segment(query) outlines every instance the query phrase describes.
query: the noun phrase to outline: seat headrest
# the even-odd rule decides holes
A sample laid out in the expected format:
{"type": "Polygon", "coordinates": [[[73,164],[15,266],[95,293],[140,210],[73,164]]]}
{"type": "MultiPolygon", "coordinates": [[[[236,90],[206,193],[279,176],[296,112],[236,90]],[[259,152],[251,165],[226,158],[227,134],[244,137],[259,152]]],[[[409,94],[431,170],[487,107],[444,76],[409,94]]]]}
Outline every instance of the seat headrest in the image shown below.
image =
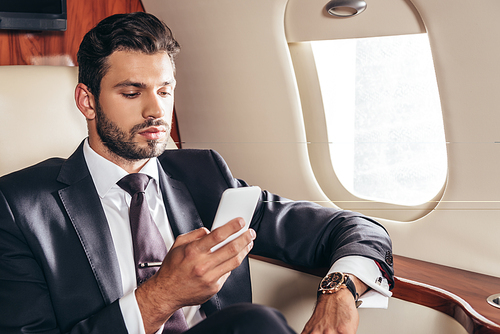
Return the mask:
{"type": "Polygon", "coordinates": [[[0,175],[19,169],[53,156],[68,157],[87,134],[86,122],[84,117],[76,107],[74,100],[74,90],[77,83],[78,67],[56,66],[0,66],[0,175]]]}
{"type": "MultiPolygon", "coordinates": [[[[51,157],[68,157],[87,135],[87,127],[85,118],[77,108],[74,99],[74,92],[77,84],[78,68],[66,66],[0,66],[0,176],[28,166],[51,157]]],[[[177,148],[175,144],[171,139],[168,145],[170,149],[177,148]]]]}

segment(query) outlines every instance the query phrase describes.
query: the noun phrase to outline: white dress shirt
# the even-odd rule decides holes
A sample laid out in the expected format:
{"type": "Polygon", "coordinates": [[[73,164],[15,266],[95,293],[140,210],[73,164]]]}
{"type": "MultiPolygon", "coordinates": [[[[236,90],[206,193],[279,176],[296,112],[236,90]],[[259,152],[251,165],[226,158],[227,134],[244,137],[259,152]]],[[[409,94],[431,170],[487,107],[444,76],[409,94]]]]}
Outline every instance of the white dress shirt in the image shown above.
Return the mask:
{"type": "MultiPolygon", "coordinates": [[[[88,167],[102,204],[108,223],[116,252],[122,280],[123,296],[119,301],[124,320],[129,333],[145,334],[142,319],[135,295],[136,282],[132,240],[129,219],[129,211],[131,196],[116,184],[122,178],[128,174],[125,170],[99,155],[91,148],[86,140],[84,144],[84,156],[88,167]]],[[[377,299],[378,303],[372,305],[364,300],[362,306],[368,304],[374,307],[387,307],[387,299],[391,294],[388,289],[387,279],[383,278],[378,267],[373,260],[362,257],[349,256],[341,259],[332,266],[330,272],[339,271],[355,275],[366,284],[379,293],[374,294],[373,300],[377,299]]],[[[152,180],[146,189],[146,198],[153,218],[166,244],[167,249],[171,248],[174,242],[174,236],[168,220],[159,184],[157,158],[149,160],[140,172],[151,176],[152,180]]],[[[199,306],[182,308],[189,326],[193,326],[204,318],[199,306]]]]}
{"type": "MultiPolygon", "coordinates": [[[[123,289],[123,297],[118,301],[129,333],[145,333],[141,315],[135,297],[136,279],[132,240],[129,219],[129,212],[131,196],[116,184],[122,178],[128,174],[125,170],[99,155],[91,149],[86,139],[84,146],[84,156],[88,167],[102,204],[109,227],[118,259],[123,289]]],[[[149,175],[152,179],[146,189],[146,198],[153,218],[165,242],[167,249],[171,248],[174,242],[174,236],[169,223],[159,185],[157,159],[150,159],[140,172],[149,175]]],[[[199,306],[182,308],[189,326],[191,326],[203,319],[199,306]]]]}

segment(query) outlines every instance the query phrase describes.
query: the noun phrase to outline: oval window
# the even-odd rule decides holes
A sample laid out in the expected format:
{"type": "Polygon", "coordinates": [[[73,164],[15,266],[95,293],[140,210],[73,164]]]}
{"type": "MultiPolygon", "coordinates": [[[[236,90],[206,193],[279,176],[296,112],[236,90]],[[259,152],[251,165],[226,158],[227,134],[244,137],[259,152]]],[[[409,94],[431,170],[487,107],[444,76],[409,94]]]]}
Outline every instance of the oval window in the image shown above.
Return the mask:
{"type": "Polygon", "coordinates": [[[440,101],[431,52],[427,34],[409,35],[311,42],[318,75],[326,118],[328,138],[332,165],[340,181],[345,188],[359,198],[403,205],[418,205],[430,200],[441,190],[446,180],[447,168],[446,143],[440,101]]]}

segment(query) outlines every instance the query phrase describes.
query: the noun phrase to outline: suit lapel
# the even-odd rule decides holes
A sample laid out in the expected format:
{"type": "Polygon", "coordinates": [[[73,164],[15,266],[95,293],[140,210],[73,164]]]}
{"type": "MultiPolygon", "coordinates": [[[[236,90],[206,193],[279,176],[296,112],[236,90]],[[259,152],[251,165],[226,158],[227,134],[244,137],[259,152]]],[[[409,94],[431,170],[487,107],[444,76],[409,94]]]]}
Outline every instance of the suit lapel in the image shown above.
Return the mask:
{"type": "MultiPolygon", "coordinates": [[[[58,192],[66,211],[79,237],[81,244],[84,249],[96,280],[106,303],[111,303],[123,295],[122,282],[116,253],[107,221],[100,201],[92,179],[88,170],[83,154],[83,143],[72,156],[62,165],[58,181],[69,185],[58,192]]],[[[169,177],[159,163],[159,173],[160,185],[168,219],[175,237],[204,226],[189,192],[184,183],[169,177]]],[[[207,304],[217,310],[218,298],[216,294],[207,304]]]]}
{"type": "Polygon", "coordinates": [[[122,282],[116,253],[107,221],[98,195],[84,159],[82,145],[76,151],[62,166],[59,176],[58,181],[68,184],[68,187],[61,189],[59,195],[84,249],[96,280],[106,303],[110,304],[123,295],[122,282]]]}
{"type": "MultiPolygon", "coordinates": [[[[174,179],[165,173],[160,163],[159,164],[159,172],[160,184],[169,222],[175,237],[193,230],[204,226],[191,196],[183,182],[174,179]]],[[[201,307],[206,314],[209,315],[222,308],[220,299],[218,294],[215,294],[211,299],[204,303],[201,307]]]]}
{"type": "Polygon", "coordinates": [[[183,183],[170,177],[170,176],[165,173],[160,163],[158,163],[160,186],[169,222],[175,237],[201,227],[203,227],[203,224],[189,192],[183,183]]]}

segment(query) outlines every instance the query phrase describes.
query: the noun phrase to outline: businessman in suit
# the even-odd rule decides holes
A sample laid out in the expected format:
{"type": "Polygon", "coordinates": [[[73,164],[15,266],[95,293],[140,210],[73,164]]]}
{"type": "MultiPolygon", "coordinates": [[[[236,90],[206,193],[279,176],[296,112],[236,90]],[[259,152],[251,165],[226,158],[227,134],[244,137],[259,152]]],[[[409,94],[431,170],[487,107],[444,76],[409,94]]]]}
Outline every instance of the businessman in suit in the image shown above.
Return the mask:
{"type": "Polygon", "coordinates": [[[165,150],[171,124],[175,81],[174,58],[180,48],[166,25],[147,13],[118,14],[103,20],[85,36],[78,54],[80,72],[75,94],[76,104],[87,120],[89,135],[69,159],[52,159],[0,178],[0,307],[0,333],[34,332],[41,333],[203,333],[293,333],[282,316],[275,310],[251,304],[250,276],[247,256],[249,252],[308,267],[331,267],[331,273],[322,282],[315,311],[302,333],[355,333],[358,317],[355,300],[369,288],[388,295],[393,283],[391,243],[386,231],[375,221],[356,213],[321,207],[307,202],[292,202],[263,190],[249,230],[217,251],[211,252],[211,248],[244,226],[242,219],[236,219],[209,233],[221,194],[225,189],[248,186],[245,182],[234,178],[222,158],[215,152],[207,150],[165,150]],[[144,282],[137,282],[133,238],[128,218],[132,197],[118,185],[124,176],[148,174],[148,184],[144,191],[150,213],[168,251],[156,273],[144,282]],[[179,313],[182,309],[182,327],[170,326],[179,313]],[[335,290],[329,284],[341,277],[335,290]]]}

